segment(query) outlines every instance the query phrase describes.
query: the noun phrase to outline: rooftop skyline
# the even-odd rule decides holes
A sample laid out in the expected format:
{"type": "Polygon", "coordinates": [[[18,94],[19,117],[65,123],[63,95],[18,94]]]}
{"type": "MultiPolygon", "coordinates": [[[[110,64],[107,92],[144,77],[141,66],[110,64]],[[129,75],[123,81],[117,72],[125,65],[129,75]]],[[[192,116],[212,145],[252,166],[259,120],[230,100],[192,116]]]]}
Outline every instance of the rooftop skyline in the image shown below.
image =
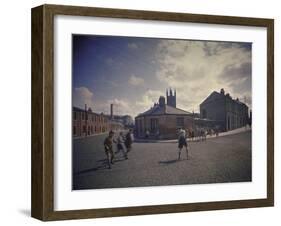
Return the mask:
{"type": "Polygon", "coordinates": [[[149,109],[154,103],[158,102],[159,96],[166,96],[166,89],[170,87],[177,90],[177,107],[184,110],[198,112],[200,103],[213,91],[218,91],[222,88],[234,98],[238,98],[244,102],[251,108],[251,53],[252,47],[251,43],[220,42],[208,41],[175,40],[148,38],[106,36],[99,36],[73,35],[73,105],[83,109],[85,104],[94,111],[108,114],[110,110],[110,104],[113,102],[115,114],[129,114],[133,117],[149,109]]]}

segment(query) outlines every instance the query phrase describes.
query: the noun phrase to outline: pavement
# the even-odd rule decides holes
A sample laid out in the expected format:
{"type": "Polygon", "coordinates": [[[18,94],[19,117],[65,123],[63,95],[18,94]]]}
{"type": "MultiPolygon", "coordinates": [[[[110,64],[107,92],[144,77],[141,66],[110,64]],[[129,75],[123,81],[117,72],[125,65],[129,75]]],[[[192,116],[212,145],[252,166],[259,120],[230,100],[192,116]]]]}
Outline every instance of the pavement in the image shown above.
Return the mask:
{"type": "Polygon", "coordinates": [[[246,130],[239,133],[231,134],[224,136],[215,137],[206,141],[189,143],[190,148],[188,161],[186,158],[186,153],[182,151],[181,160],[178,160],[178,153],[177,144],[173,143],[134,143],[132,151],[128,153],[129,160],[125,160],[121,153],[116,154],[116,159],[114,164],[111,169],[108,169],[107,160],[103,148],[103,141],[106,135],[96,136],[73,140],[73,190],[86,189],[112,188],[154,186],[190,184],[221,183],[230,182],[242,182],[251,181],[252,177],[251,152],[251,130],[246,130]]]}
{"type": "MultiPolygon", "coordinates": [[[[135,142],[154,143],[177,143],[178,141],[178,139],[172,139],[162,140],[144,139],[139,138],[135,139],[135,142]]],[[[219,133],[219,137],[231,135],[241,133],[248,131],[251,131],[251,128],[249,127],[243,127],[241,128],[240,128],[233,130],[219,133]]],[[[192,142],[196,142],[200,139],[198,137],[193,139],[189,138],[188,137],[187,141],[192,142]]],[[[208,135],[207,134],[206,139],[210,139],[217,138],[215,134],[213,135],[208,135]]]]}

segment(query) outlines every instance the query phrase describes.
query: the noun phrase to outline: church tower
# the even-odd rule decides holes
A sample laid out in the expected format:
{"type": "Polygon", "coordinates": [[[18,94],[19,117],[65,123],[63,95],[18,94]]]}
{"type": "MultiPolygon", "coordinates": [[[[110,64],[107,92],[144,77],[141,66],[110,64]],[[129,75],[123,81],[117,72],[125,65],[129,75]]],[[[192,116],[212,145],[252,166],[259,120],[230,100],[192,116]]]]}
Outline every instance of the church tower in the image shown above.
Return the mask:
{"type": "Polygon", "coordinates": [[[170,87],[169,91],[167,88],[166,93],[167,105],[171,106],[176,108],[176,90],[174,90],[174,95],[172,90],[170,87]]]}

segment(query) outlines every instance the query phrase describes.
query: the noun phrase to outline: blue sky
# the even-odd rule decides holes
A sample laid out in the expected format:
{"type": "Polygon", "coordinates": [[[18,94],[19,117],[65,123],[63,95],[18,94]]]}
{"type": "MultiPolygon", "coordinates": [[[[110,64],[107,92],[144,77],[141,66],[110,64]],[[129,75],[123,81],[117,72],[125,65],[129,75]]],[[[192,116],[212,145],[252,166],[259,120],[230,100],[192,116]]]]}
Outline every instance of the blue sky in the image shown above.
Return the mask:
{"type": "Polygon", "coordinates": [[[129,114],[133,116],[145,111],[157,101],[160,95],[165,95],[166,88],[171,87],[177,90],[177,97],[178,107],[188,111],[198,111],[199,105],[213,90],[219,90],[223,88],[233,96],[247,101],[251,106],[251,43],[235,43],[161,39],[128,37],[81,35],[73,35],[73,106],[84,107],[85,103],[95,111],[109,113],[110,102],[114,104],[116,114],[129,114]]]}

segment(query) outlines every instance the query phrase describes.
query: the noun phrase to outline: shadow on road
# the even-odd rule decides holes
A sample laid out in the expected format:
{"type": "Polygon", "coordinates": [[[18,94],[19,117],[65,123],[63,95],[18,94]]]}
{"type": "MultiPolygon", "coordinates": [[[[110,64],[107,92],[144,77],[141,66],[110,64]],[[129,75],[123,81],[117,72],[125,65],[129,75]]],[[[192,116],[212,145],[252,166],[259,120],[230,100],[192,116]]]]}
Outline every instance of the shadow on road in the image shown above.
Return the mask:
{"type": "MultiPolygon", "coordinates": [[[[79,171],[73,174],[78,175],[79,175],[91,172],[93,172],[104,169],[108,169],[108,160],[106,159],[103,159],[96,161],[100,164],[96,167],[95,167],[79,171]]],[[[116,159],[115,158],[114,163],[121,162],[127,159],[116,159]]]]}
{"type": "Polygon", "coordinates": [[[107,169],[108,168],[108,164],[106,158],[102,163],[102,164],[96,167],[91,168],[80,171],[75,173],[75,175],[79,175],[91,172],[95,172],[95,171],[103,169],[107,169]]]}
{"type": "Polygon", "coordinates": [[[175,160],[160,161],[157,163],[162,164],[171,164],[181,161],[177,159],[173,159],[175,160]]]}

